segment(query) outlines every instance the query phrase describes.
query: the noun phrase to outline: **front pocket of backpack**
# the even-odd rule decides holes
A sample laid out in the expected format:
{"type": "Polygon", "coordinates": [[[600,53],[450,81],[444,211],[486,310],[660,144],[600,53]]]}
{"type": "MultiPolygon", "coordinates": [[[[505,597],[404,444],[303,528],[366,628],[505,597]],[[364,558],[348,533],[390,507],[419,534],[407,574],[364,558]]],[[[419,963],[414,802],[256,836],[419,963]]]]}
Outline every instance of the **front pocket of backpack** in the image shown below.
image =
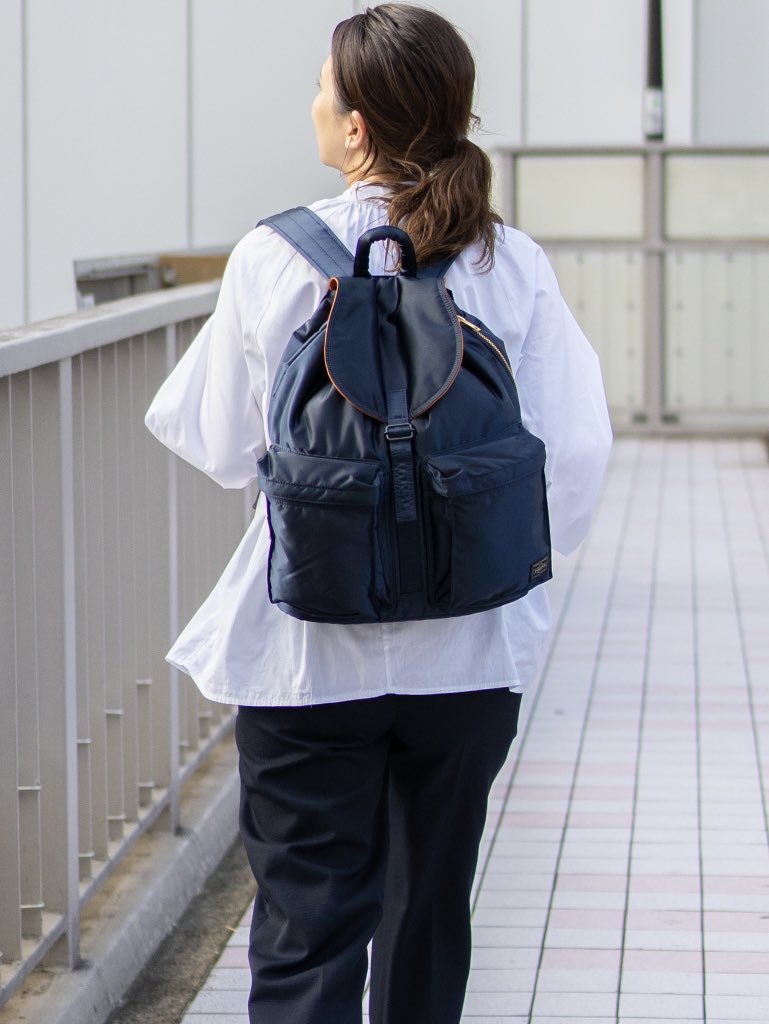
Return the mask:
{"type": "Polygon", "coordinates": [[[378,543],[377,526],[384,467],[374,462],[325,458],[272,447],[258,463],[259,483],[268,500],[268,517],[271,539],[268,569],[269,599],[297,618],[327,622],[355,622],[378,621],[378,605],[387,599],[387,585],[378,543]]]}
{"type": "Polygon", "coordinates": [[[538,583],[551,578],[549,529],[544,471],[545,457],[544,443],[524,430],[465,450],[426,458],[422,465],[426,526],[427,565],[430,601],[448,615],[469,614],[516,600],[538,583]]]}

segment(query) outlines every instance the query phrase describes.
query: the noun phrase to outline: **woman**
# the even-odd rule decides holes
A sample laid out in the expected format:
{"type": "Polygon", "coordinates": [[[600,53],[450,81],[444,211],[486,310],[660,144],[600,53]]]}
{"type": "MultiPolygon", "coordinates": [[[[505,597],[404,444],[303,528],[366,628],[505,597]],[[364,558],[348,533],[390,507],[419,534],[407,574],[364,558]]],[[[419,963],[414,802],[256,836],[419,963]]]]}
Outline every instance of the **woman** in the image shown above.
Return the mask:
{"type": "MultiPolygon", "coordinates": [[[[270,540],[263,502],[222,579],[171,650],[168,660],[191,675],[208,698],[240,705],[236,730],[242,782],[241,831],[258,886],[249,947],[253,983],[249,1002],[252,1024],[352,1024],[360,1019],[369,941],[373,938],[369,1016],[374,1024],[452,1024],[460,1021],[470,958],[469,900],[489,791],[515,737],[521,694],[538,670],[550,620],[544,586],[503,608],[461,618],[379,624],[333,625],[294,620],[269,604],[265,571],[270,540]]],[[[475,65],[456,29],[434,12],[402,4],[382,4],[337,25],[312,111],[321,161],[342,171],[349,189],[312,207],[352,251],[364,230],[384,222],[400,224],[411,235],[421,264],[457,255],[445,279],[456,300],[504,339],[516,376],[525,425],[545,441],[552,538],[557,549],[568,553],[585,535],[609,450],[610,432],[598,361],[562,301],[550,265],[533,241],[500,223],[490,207],[490,164],[466,134],[478,122],[471,112],[475,65]]],[[[225,487],[243,487],[256,477],[256,460],[265,452],[267,409],[281,353],[293,330],[311,315],[328,283],[277,234],[260,226],[239,242],[228,263],[216,311],[157,395],[146,422],[159,439],[225,487]]],[[[372,253],[373,272],[383,272],[386,253],[372,253]]]]}

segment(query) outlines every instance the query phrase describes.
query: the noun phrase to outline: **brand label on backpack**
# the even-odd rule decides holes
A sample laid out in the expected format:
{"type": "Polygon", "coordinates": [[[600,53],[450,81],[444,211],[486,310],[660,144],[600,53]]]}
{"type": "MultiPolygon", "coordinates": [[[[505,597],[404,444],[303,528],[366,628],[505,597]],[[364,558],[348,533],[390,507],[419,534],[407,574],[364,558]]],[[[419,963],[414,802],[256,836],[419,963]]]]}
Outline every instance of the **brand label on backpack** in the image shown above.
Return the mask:
{"type": "Polygon", "coordinates": [[[531,564],[529,575],[529,580],[533,581],[550,572],[550,556],[546,556],[531,564]]]}

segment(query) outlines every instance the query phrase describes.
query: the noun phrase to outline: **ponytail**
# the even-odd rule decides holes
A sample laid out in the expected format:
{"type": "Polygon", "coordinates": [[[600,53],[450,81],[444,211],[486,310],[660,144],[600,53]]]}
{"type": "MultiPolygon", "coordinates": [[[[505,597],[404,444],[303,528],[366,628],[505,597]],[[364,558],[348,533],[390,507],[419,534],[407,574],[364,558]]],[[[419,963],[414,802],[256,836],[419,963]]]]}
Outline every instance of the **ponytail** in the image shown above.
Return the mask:
{"type": "Polygon", "coordinates": [[[402,226],[411,236],[419,263],[423,265],[452,257],[474,243],[482,244],[480,263],[489,268],[493,262],[496,227],[502,220],[491,208],[492,167],[488,156],[466,136],[480,122],[471,110],[476,69],[469,48],[452,24],[433,11],[405,4],[386,3],[339,23],[333,33],[331,53],[334,85],[341,113],[359,110],[369,129],[369,149],[364,162],[378,181],[388,186],[388,222],[402,226]]]}

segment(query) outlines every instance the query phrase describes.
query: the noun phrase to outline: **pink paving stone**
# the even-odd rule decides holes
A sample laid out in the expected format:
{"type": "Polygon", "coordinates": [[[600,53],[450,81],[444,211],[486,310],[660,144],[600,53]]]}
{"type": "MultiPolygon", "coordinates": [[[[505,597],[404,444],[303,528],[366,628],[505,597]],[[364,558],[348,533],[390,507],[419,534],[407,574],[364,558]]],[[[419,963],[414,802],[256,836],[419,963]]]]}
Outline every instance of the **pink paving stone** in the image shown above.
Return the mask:
{"type": "Polygon", "coordinates": [[[769,933],[769,915],[749,912],[736,912],[706,911],[704,923],[706,930],[714,932],[754,932],[769,933]]]}
{"type": "Polygon", "coordinates": [[[557,908],[550,911],[549,926],[555,928],[578,929],[622,929],[623,911],[615,909],[583,909],[557,908]]]}
{"type": "Polygon", "coordinates": [[[624,892],[626,888],[626,878],[622,875],[593,875],[559,874],[556,887],[558,891],[569,892],[624,892]]]}
{"type": "Polygon", "coordinates": [[[705,964],[707,972],[716,973],[722,973],[769,974],[769,953],[755,952],[711,952],[706,955],[705,964]]]}
{"type": "Polygon", "coordinates": [[[712,894],[738,894],[763,895],[769,892],[769,879],[764,876],[747,877],[704,875],[703,884],[705,892],[712,894]]]}
{"type": "Polygon", "coordinates": [[[246,946],[233,946],[225,948],[217,964],[218,967],[226,967],[230,968],[249,967],[248,956],[248,950],[246,946]]]}
{"type": "Polygon", "coordinates": [[[527,757],[525,765],[521,765],[518,773],[531,772],[538,773],[567,772],[573,774],[575,764],[573,760],[561,761],[540,761],[527,757]]]}
{"type": "Polygon", "coordinates": [[[701,924],[701,914],[696,911],[650,910],[629,910],[627,916],[627,930],[674,931],[699,931],[701,924]]]}
{"type": "Polygon", "coordinates": [[[582,777],[586,775],[598,775],[601,779],[614,778],[624,776],[636,777],[636,766],[634,762],[582,762],[579,768],[579,776],[582,777]]]}
{"type": "Polygon", "coordinates": [[[618,970],[620,962],[620,951],[612,949],[571,949],[547,948],[543,951],[542,962],[542,970],[569,969],[575,969],[594,970],[599,969],[618,970]]]}
{"type": "Polygon", "coordinates": [[[633,799],[634,791],[632,787],[624,786],[602,786],[590,784],[584,784],[578,783],[575,788],[574,797],[576,799],[628,800],[633,799]]]}
{"type": "Polygon", "coordinates": [[[698,876],[692,875],[632,875],[629,881],[629,888],[631,892],[655,893],[700,893],[700,880],[698,876]]]}
{"type": "Polygon", "coordinates": [[[610,827],[620,827],[630,825],[632,821],[632,814],[627,810],[622,812],[575,812],[571,814],[569,821],[571,826],[583,828],[610,827]]]}
{"type": "Polygon", "coordinates": [[[563,825],[565,820],[565,813],[531,812],[508,812],[501,817],[502,824],[507,826],[530,827],[558,827],[563,825]]]}
{"type": "Polygon", "coordinates": [[[514,788],[514,795],[519,798],[528,799],[568,799],[571,791],[571,787],[567,785],[561,786],[526,784],[522,785],[516,784],[514,788]]]}
{"type": "Polygon", "coordinates": [[[670,972],[678,972],[682,973],[702,971],[702,956],[700,952],[686,951],[667,951],[637,950],[630,949],[625,951],[623,962],[623,970],[629,971],[670,972]]]}

